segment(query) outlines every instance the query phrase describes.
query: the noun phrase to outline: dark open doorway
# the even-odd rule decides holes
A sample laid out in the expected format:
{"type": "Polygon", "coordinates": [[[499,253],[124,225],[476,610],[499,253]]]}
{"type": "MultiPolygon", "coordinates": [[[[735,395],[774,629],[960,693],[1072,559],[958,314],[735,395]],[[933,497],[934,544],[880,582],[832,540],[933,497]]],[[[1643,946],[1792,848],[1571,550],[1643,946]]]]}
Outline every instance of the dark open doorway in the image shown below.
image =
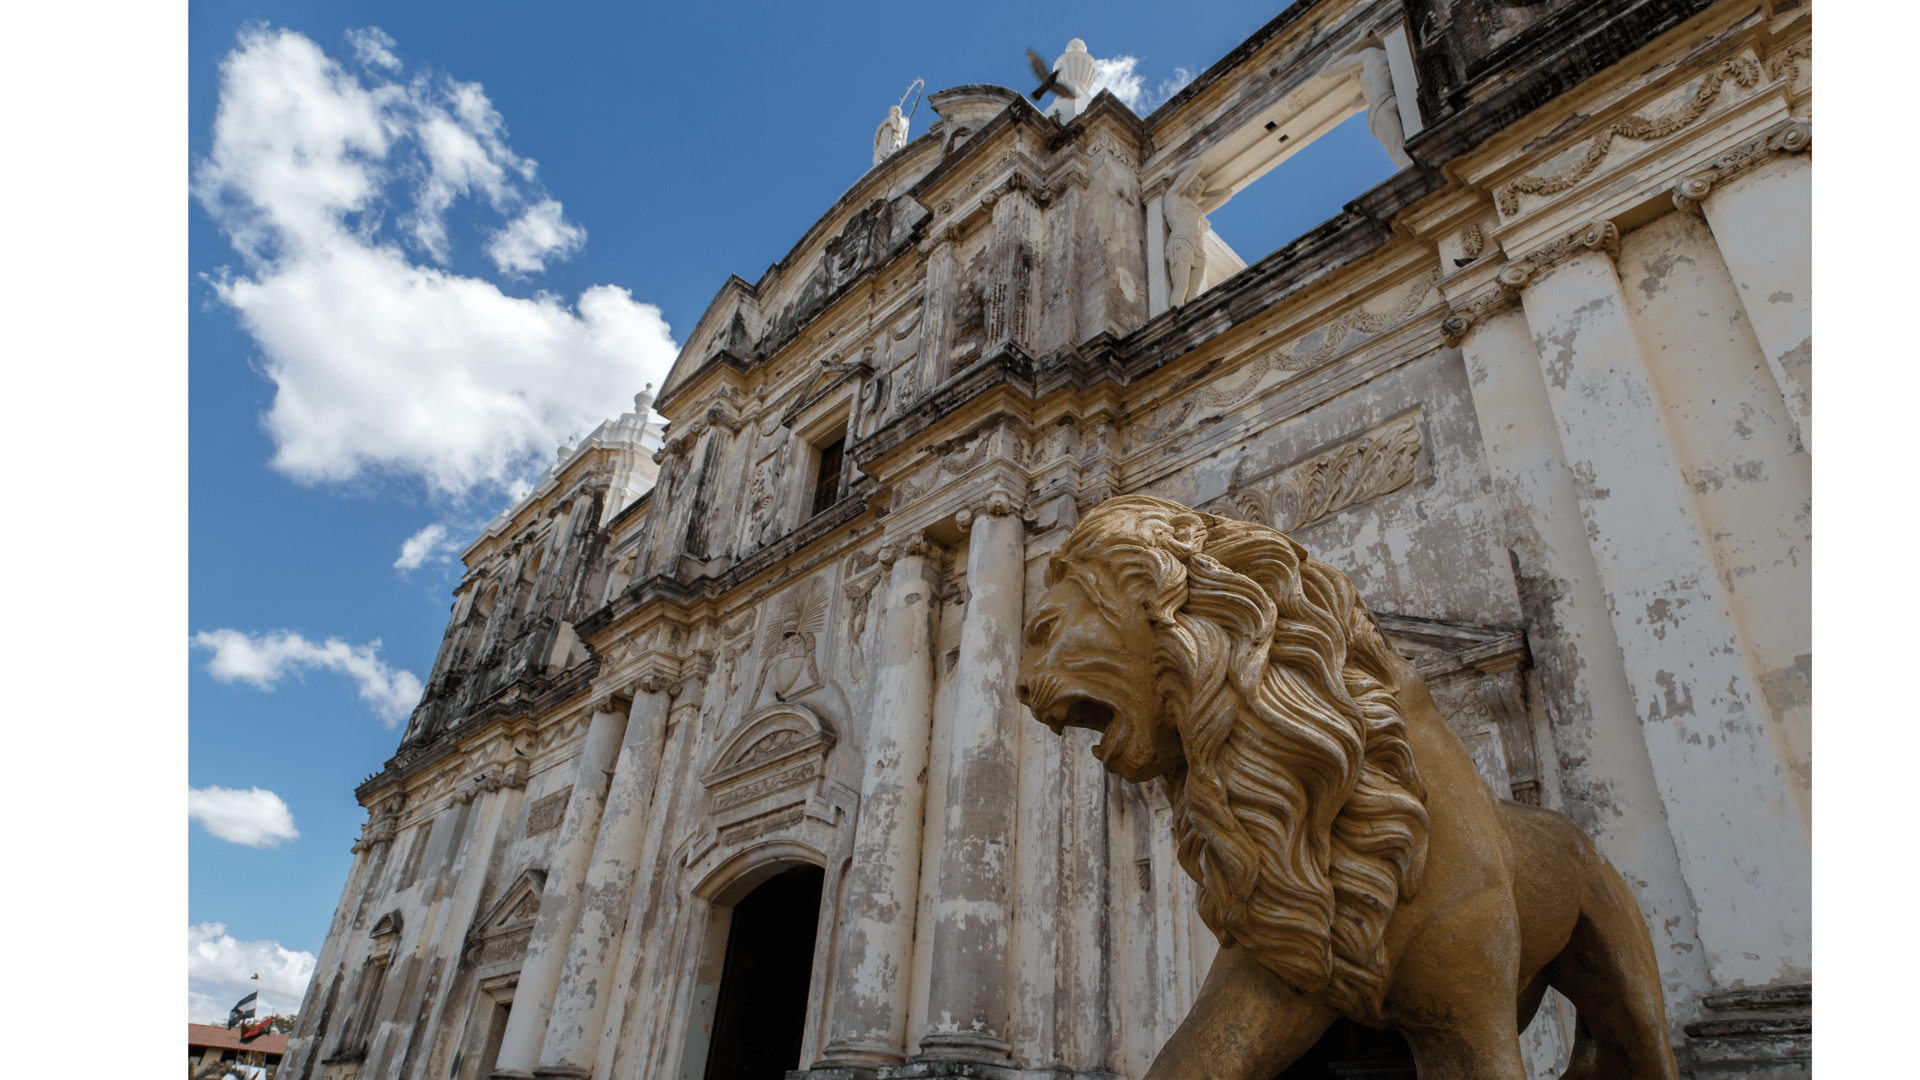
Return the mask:
{"type": "Polygon", "coordinates": [[[802,866],[782,872],[759,885],[733,908],[704,1080],[783,1080],[786,1071],[799,1068],[824,872],[820,867],[802,866]]]}

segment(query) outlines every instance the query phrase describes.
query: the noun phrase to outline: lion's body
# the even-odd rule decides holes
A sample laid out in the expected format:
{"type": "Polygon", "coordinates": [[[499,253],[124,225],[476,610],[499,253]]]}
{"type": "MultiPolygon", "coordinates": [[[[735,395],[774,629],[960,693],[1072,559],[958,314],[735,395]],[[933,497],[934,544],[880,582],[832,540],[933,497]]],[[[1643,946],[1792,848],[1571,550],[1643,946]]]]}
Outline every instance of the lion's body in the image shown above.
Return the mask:
{"type": "Polygon", "coordinates": [[[1578,1006],[1582,1033],[1569,1076],[1675,1077],[1652,944],[1626,884],[1571,821],[1553,812],[1496,801],[1411,665],[1384,644],[1345,578],[1272,529],[1205,516],[1163,501],[1130,496],[1103,504],[1085,519],[1056,556],[1047,594],[1029,622],[1019,693],[1044,723],[1095,727],[1107,735],[1094,750],[1108,768],[1135,782],[1165,775],[1176,791],[1176,833],[1183,863],[1199,884],[1203,916],[1224,944],[1195,1007],[1156,1060],[1148,1080],[1267,1080],[1311,1046],[1338,1014],[1404,1033],[1424,1077],[1523,1077],[1518,1038],[1550,985],[1578,1006]]]}

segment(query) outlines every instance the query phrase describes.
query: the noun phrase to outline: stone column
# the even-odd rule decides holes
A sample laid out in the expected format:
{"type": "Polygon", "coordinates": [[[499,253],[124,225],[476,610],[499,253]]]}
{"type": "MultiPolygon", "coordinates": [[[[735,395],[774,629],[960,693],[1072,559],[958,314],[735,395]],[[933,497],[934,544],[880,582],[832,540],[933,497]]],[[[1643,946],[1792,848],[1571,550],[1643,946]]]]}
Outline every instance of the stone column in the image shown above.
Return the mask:
{"type": "Polygon", "coordinates": [[[595,711],[575,765],[573,786],[564,819],[552,850],[540,908],[530,935],[510,1017],[491,1077],[495,1080],[531,1080],[539,1056],[569,942],[578,913],[581,890],[588,869],[612,767],[626,725],[624,715],[605,706],[595,711]]]}
{"type": "Polygon", "coordinates": [[[1034,719],[1026,708],[1017,706],[1008,726],[1013,727],[1017,750],[1017,782],[1013,888],[1017,915],[1011,928],[1009,1025],[1006,1034],[1019,1064],[1049,1065],[1060,1061],[1060,1014],[1065,1004],[1061,915],[1061,866],[1075,854],[1064,842],[1074,824],[1068,819],[1077,802],[1062,768],[1063,741],[1034,719]]]}
{"type": "MultiPolygon", "coordinates": [[[[1529,328],[1517,304],[1502,304],[1459,339],[1495,496],[1502,509],[1533,661],[1553,718],[1553,745],[1541,750],[1559,755],[1563,791],[1543,797],[1543,804],[1563,811],[1583,828],[1629,883],[1647,921],[1666,986],[1705,989],[1708,978],[1696,932],[1694,912],[1649,757],[1584,522],[1529,328]]],[[[1670,1001],[1669,1018],[1677,1041],[1686,1015],[1670,1001]]]]}
{"type": "Polygon", "coordinates": [[[1779,384],[1804,447],[1811,453],[1811,230],[1811,161],[1802,152],[1811,146],[1811,123],[1793,119],[1764,138],[1741,162],[1762,161],[1728,177],[1729,169],[1714,169],[1689,177],[1676,186],[1674,200],[1682,209],[1696,204],[1705,217],[1736,286],[1750,325],[1779,384]]]}
{"type": "Polygon", "coordinates": [[[1503,269],[1502,281],[1524,289],[1523,306],[1570,471],[1586,534],[1683,872],[1699,915],[1698,930],[1715,984],[1727,988],[1810,978],[1810,852],[1808,831],[1788,788],[1782,732],[1756,687],[1755,666],[1720,583],[1707,536],[1667,430],[1663,407],[1634,329],[1610,252],[1618,249],[1613,225],[1600,221],[1554,249],[1549,266],[1538,257],[1503,269]]]}
{"type": "Polygon", "coordinates": [[[584,1078],[592,1075],[609,994],[614,982],[613,964],[624,928],[645,822],[654,794],[672,694],[661,677],[648,674],[637,685],[582,891],[577,918],[535,1075],[540,1078],[584,1078]]]}
{"type": "MultiPolygon", "coordinates": [[[[462,850],[455,853],[448,876],[455,884],[448,900],[450,914],[440,922],[441,945],[435,946],[450,971],[457,969],[465,946],[464,936],[475,920],[493,858],[502,847],[504,834],[517,819],[527,781],[526,758],[507,758],[474,777],[455,800],[472,803],[473,823],[462,850]]],[[[452,992],[455,982],[450,978],[443,980],[424,1029],[418,1037],[430,1043],[423,1075],[445,1075],[444,1065],[459,1040],[463,1024],[445,1022],[449,1012],[458,1013],[466,1001],[452,992]]],[[[511,738],[503,738],[498,753],[512,755],[511,738]]]]}
{"type": "Polygon", "coordinates": [[[829,1036],[819,1067],[871,1069],[903,1062],[921,854],[920,843],[931,730],[934,682],[931,618],[940,569],[924,537],[916,536],[882,549],[879,559],[890,570],[882,608],[880,660],[876,667],[857,827],[837,957],[829,1036]]]}
{"type": "MultiPolygon", "coordinates": [[[[699,783],[671,782],[656,788],[654,803],[649,809],[611,989],[605,993],[608,1001],[595,1068],[596,1075],[622,1077],[637,1075],[629,1063],[651,1060],[658,1016],[640,1011],[653,1005],[660,990],[657,968],[671,965],[672,949],[652,947],[656,925],[671,925],[670,903],[662,904],[666,883],[676,877],[668,830],[685,819],[687,807],[706,793],[699,783]]],[[[698,652],[681,662],[682,684],[669,713],[660,768],[665,776],[687,778],[695,773],[706,682],[710,674],[710,656],[698,652]]]]}
{"type": "Polygon", "coordinates": [[[921,1058],[1008,1064],[1011,1048],[1007,1040],[1011,888],[1017,775],[1016,726],[1023,711],[1013,691],[1021,653],[1025,565],[1024,526],[1012,498],[998,491],[976,510],[960,512],[958,522],[970,531],[966,605],[957,670],[940,867],[935,903],[928,1016],[931,1030],[921,1039],[921,1058]]]}

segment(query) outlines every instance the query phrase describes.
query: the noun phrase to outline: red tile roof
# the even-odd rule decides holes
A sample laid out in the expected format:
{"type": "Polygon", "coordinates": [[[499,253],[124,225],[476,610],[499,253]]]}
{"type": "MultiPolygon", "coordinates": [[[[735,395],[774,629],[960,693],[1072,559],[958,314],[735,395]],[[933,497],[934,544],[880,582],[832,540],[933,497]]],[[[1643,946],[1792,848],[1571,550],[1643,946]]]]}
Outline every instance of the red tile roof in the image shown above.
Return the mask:
{"type": "Polygon", "coordinates": [[[230,1030],[220,1026],[189,1023],[189,1047],[215,1047],[223,1049],[253,1050],[272,1055],[283,1055],[286,1051],[288,1037],[287,1033],[271,1033],[257,1038],[250,1043],[243,1044],[238,1040],[242,1030],[239,1026],[230,1030]]]}

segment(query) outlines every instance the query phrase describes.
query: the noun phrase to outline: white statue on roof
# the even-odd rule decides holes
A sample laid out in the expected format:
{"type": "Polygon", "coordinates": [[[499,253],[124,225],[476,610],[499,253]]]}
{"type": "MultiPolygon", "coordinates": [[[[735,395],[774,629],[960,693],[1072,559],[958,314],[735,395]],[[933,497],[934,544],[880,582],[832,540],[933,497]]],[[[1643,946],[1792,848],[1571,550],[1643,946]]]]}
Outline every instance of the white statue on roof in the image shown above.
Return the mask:
{"type": "Polygon", "coordinates": [[[873,164],[877,165],[897,151],[908,141],[909,119],[903,116],[899,105],[889,107],[888,117],[880,123],[874,137],[873,164]]]}

